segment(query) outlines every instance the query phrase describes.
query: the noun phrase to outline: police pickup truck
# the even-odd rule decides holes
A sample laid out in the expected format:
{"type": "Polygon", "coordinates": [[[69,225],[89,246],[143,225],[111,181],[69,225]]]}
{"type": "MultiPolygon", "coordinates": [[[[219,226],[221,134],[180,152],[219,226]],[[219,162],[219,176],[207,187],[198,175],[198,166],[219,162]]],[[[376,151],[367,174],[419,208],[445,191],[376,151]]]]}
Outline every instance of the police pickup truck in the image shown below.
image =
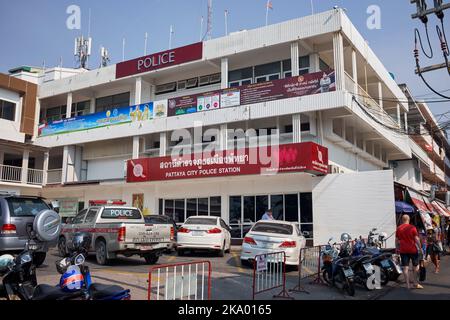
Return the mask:
{"type": "Polygon", "coordinates": [[[82,210],[70,221],[63,225],[62,231],[58,241],[58,249],[61,256],[65,256],[68,250],[71,246],[71,240],[76,233],[87,233],[91,235],[92,240],[89,251],[96,254],[97,263],[101,265],[105,265],[119,254],[129,257],[133,255],[138,255],[144,258],[147,264],[154,264],[158,261],[159,257],[170,245],[173,232],[169,225],[146,224],[143,215],[139,209],[130,207],[114,206],[95,206],[82,210]]]}

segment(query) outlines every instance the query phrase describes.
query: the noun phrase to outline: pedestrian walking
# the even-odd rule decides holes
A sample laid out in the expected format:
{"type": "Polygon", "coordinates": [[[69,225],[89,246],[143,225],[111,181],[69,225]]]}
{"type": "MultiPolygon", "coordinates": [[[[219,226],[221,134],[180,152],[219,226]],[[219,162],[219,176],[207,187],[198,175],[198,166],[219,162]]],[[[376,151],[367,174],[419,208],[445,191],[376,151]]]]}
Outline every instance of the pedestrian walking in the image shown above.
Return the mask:
{"type": "Polygon", "coordinates": [[[268,209],[264,214],[262,217],[262,220],[275,220],[273,216],[273,212],[272,209],[268,209]]]}
{"type": "Polygon", "coordinates": [[[401,258],[401,262],[405,279],[408,289],[410,289],[412,284],[413,288],[422,289],[424,288],[417,282],[419,271],[419,254],[421,249],[421,245],[418,233],[416,227],[410,224],[410,217],[407,215],[402,215],[402,224],[397,228],[396,233],[396,247],[400,254],[401,258]],[[413,276],[410,280],[409,266],[412,261],[413,270],[413,276]]]}
{"type": "Polygon", "coordinates": [[[427,245],[427,256],[431,256],[431,260],[435,267],[435,274],[439,273],[440,269],[440,256],[442,252],[442,233],[437,223],[433,220],[432,222],[433,228],[432,230],[428,230],[427,245]]]}

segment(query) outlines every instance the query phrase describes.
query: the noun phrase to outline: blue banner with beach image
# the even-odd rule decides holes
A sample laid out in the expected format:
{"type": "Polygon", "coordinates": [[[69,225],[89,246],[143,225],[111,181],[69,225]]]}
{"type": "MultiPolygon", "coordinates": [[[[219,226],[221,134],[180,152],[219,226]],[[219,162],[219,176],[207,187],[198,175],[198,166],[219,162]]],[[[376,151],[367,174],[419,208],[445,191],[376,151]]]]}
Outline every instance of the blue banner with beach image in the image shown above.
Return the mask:
{"type": "Polygon", "coordinates": [[[54,121],[47,124],[43,124],[39,126],[39,136],[49,136],[53,135],[99,128],[114,125],[145,121],[157,118],[165,117],[167,113],[167,102],[161,101],[156,102],[151,102],[133,106],[114,108],[105,111],[87,115],[80,116],[68,119],[63,119],[58,121],[54,121]],[[157,108],[153,109],[156,104],[157,108]]]}

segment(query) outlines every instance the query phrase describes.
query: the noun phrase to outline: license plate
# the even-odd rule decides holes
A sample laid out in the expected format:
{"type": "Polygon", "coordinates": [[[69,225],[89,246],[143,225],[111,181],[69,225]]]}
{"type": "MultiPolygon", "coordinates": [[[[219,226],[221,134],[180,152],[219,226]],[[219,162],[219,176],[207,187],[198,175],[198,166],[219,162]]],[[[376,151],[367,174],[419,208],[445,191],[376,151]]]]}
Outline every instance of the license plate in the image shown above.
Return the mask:
{"type": "Polygon", "coordinates": [[[193,231],[192,234],[194,236],[203,236],[204,234],[204,232],[202,231],[193,231]]]}
{"type": "Polygon", "coordinates": [[[389,260],[382,260],[381,262],[381,266],[385,268],[389,268],[390,266],[390,264],[389,260]]]}
{"type": "Polygon", "coordinates": [[[29,244],[28,249],[31,250],[37,250],[39,246],[36,244],[29,244]]]}
{"type": "Polygon", "coordinates": [[[372,265],[373,264],[368,263],[363,265],[365,270],[367,271],[365,272],[372,273],[373,273],[374,269],[372,265]]]}
{"type": "Polygon", "coordinates": [[[150,245],[144,245],[146,246],[141,246],[140,249],[141,251],[145,251],[150,250],[154,247],[150,245]]]}
{"type": "Polygon", "coordinates": [[[352,269],[348,268],[347,269],[343,269],[344,274],[347,278],[349,277],[353,277],[354,274],[352,269]]]}
{"type": "Polygon", "coordinates": [[[155,243],[164,242],[164,239],[160,238],[133,238],[133,243],[155,243]]]}

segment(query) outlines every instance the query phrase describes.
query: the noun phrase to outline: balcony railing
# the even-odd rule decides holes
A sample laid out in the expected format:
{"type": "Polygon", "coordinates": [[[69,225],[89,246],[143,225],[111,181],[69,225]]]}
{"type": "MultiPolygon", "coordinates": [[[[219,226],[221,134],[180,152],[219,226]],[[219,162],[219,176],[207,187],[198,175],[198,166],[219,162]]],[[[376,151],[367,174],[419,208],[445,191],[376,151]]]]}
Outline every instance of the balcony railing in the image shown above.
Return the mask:
{"type": "Polygon", "coordinates": [[[53,170],[48,170],[47,179],[47,184],[61,184],[62,180],[62,169],[51,169],[53,170]]]}
{"type": "Polygon", "coordinates": [[[44,171],[43,170],[33,169],[28,169],[27,178],[27,182],[28,184],[37,185],[42,185],[43,183],[43,175],[44,171]]]}
{"type": "Polygon", "coordinates": [[[19,167],[4,165],[0,165],[0,179],[1,181],[17,183],[21,183],[22,173],[22,169],[23,168],[19,167]]]}

